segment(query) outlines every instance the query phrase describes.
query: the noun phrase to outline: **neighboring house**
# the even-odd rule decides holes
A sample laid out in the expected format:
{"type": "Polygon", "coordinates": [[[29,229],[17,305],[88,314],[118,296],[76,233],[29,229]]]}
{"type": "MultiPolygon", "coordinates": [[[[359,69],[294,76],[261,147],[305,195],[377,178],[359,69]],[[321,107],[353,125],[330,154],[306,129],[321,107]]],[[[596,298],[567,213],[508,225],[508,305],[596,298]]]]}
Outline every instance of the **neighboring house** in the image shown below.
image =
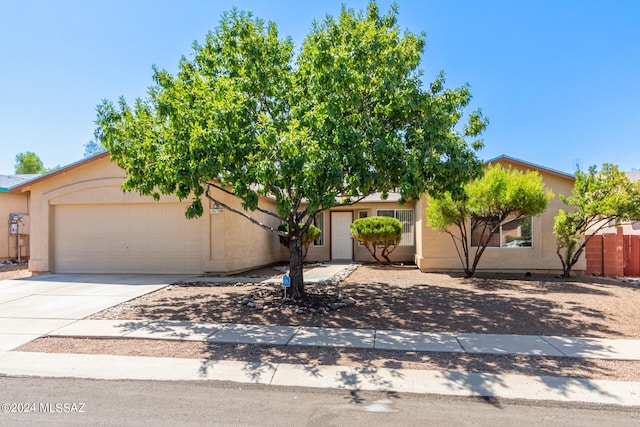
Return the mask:
{"type": "MultiPolygon", "coordinates": [[[[587,235],[592,235],[587,243],[585,250],[586,266],[586,274],[609,276],[619,276],[636,277],[640,276],[640,221],[627,221],[618,223],[609,220],[606,227],[600,228],[605,222],[601,221],[597,223],[586,232],[587,235]]],[[[640,180],[640,172],[625,172],[632,183],[640,180]]]]}
{"type": "MultiPolygon", "coordinates": [[[[622,233],[624,235],[640,235],[640,221],[629,221],[618,223],[614,221],[609,221],[609,225],[597,231],[595,234],[616,234],[618,231],[618,227],[621,227],[622,233]]],[[[627,176],[631,182],[636,182],[640,181],[640,172],[626,172],[627,176]]],[[[586,234],[594,234],[594,231],[598,229],[602,224],[601,222],[594,225],[586,234]]]]}
{"type": "MultiPolygon", "coordinates": [[[[112,273],[232,273],[288,259],[288,251],[280,245],[277,235],[250,224],[247,220],[229,211],[218,209],[204,199],[205,216],[187,221],[184,214],[188,202],[180,202],[172,196],[164,196],[157,202],[134,193],[125,193],[120,189],[126,172],[109,161],[109,153],[101,153],[12,188],[12,194],[29,195],[31,216],[31,257],[29,267],[32,271],[112,273]]],[[[349,226],[353,220],[367,216],[384,215],[396,217],[403,223],[403,238],[391,257],[396,262],[415,262],[423,271],[460,270],[460,265],[450,238],[427,228],[424,221],[425,199],[400,206],[397,195],[391,194],[386,201],[376,194],[352,206],[332,209],[319,214],[314,220],[323,233],[309,249],[306,261],[346,260],[367,261],[372,259],[366,249],[351,238],[349,226]]],[[[560,263],[556,254],[553,233],[553,218],[562,203],[556,198],[550,203],[548,211],[531,222],[532,238],[530,247],[488,248],[478,270],[559,271],[560,263]]],[[[518,169],[534,169],[540,171],[546,184],[557,194],[569,194],[573,183],[573,176],[503,156],[493,160],[518,169]]],[[[219,192],[216,197],[235,208],[240,206],[239,200],[219,192]]],[[[274,227],[278,226],[276,218],[255,212],[258,219],[274,227]]],[[[261,207],[275,210],[275,201],[267,197],[260,199],[261,207]]]]}
{"type": "Polygon", "coordinates": [[[15,259],[17,258],[28,257],[29,244],[28,240],[29,228],[29,217],[28,194],[10,193],[12,188],[39,175],[0,175],[0,260],[15,259]],[[17,215],[18,220],[13,220],[16,224],[12,230],[11,222],[17,215]],[[21,248],[19,253],[17,248],[21,248]]]}

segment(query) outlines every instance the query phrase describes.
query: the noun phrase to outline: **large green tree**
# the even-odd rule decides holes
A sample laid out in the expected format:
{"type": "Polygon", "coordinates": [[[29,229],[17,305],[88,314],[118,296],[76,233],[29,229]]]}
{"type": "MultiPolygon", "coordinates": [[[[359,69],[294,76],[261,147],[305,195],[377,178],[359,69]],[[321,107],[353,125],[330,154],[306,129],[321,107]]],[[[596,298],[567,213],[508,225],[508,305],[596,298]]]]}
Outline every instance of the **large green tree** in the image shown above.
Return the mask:
{"type": "Polygon", "coordinates": [[[539,174],[535,171],[522,172],[496,164],[488,166],[483,176],[472,181],[464,187],[464,193],[455,196],[447,192],[438,197],[430,198],[426,213],[428,226],[449,234],[453,242],[463,267],[465,278],[473,277],[480,260],[492,238],[506,221],[513,221],[542,213],[554,195],[544,184],[539,174]],[[471,247],[472,234],[478,238],[475,248],[471,247]]]}
{"type": "Polygon", "coordinates": [[[633,220],[640,220],[640,182],[634,184],[628,178],[624,172],[620,171],[616,165],[604,164],[600,172],[594,165],[586,172],[578,170],[575,175],[575,183],[570,197],[560,196],[561,200],[569,207],[569,211],[560,210],[555,219],[554,228],[557,244],[557,254],[561,261],[563,269],[563,277],[570,277],[572,268],[579,260],[588,242],[598,231],[614,222],[633,220]],[[586,235],[588,230],[590,234],[586,235]]]}
{"type": "Polygon", "coordinates": [[[29,151],[17,154],[16,156],[15,171],[16,174],[42,174],[51,172],[61,168],[61,166],[57,165],[51,168],[45,167],[40,157],[36,153],[29,151]]]}
{"type": "Polygon", "coordinates": [[[176,76],[154,68],[154,82],[146,99],[138,99],[131,107],[122,98],[117,106],[106,100],[98,108],[96,136],[111,153],[112,159],[129,172],[123,188],[158,197],[162,193],[193,199],[186,216],[193,217],[203,214],[202,196],[264,228],[282,235],[286,233],[253,218],[254,210],[288,224],[286,235],[289,241],[292,297],[304,296],[301,238],[312,223],[315,214],[333,207],[354,204],[373,192],[399,190],[404,200],[419,197],[425,192],[453,191],[482,167],[474,152],[482,146],[481,140],[467,141],[478,136],[487,124],[479,111],[470,114],[464,127],[460,122],[471,97],[468,87],[445,89],[443,75],[424,86],[419,68],[425,37],[401,30],[397,24],[395,7],[383,15],[373,1],[364,12],[343,8],[338,20],[330,17],[314,24],[297,53],[290,38],[280,38],[275,23],[266,23],[250,14],[235,9],[223,15],[218,27],[207,35],[204,44],[195,43],[193,56],[181,59],[176,76]],[[213,189],[240,198],[244,209],[235,209],[216,198],[213,189]],[[271,211],[258,202],[262,195],[276,200],[276,209],[271,211]]]}
{"type": "Polygon", "coordinates": [[[15,160],[15,174],[39,174],[44,173],[48,170],[44,166],[42,161],[36,153],[29,151],[17,154],[15,160]]]}

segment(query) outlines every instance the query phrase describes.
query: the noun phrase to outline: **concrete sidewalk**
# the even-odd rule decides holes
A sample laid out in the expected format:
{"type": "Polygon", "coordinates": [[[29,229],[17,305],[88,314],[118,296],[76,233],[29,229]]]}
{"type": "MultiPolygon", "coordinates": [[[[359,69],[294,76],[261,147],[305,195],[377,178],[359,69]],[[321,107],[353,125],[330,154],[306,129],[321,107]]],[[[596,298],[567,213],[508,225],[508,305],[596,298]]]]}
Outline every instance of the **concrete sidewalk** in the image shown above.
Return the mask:
{"type": "Polygon", "coordinates": [[[628,406],[640,406],[640,383],[594,380],[565,377],[504,375],[476,373],[378,368],[281,364],[207,360],[96,355],[8,352],[0,351],[0,375],[16,376],[64,377],[103,379],[159,380],[168,381],[210,380],[285,386],[379,391],[466,396],[494,397],[512,399],[545,400],[628,406]]]}
{"type": "Polygon", "coordinates": [[[427,352],[452,352],[476,354],[520,355],[535,356],[625,360],[640,360],[640,340],[523,335],[477,334],[459,334],[430,332],[308,327],[298,326],[273,326],[219,323],[168,321],[112,320],[80,320],[48,333],[49,337],[65,337],[140,338],[170,340],[293,346],[320,346],[427,352]]]}

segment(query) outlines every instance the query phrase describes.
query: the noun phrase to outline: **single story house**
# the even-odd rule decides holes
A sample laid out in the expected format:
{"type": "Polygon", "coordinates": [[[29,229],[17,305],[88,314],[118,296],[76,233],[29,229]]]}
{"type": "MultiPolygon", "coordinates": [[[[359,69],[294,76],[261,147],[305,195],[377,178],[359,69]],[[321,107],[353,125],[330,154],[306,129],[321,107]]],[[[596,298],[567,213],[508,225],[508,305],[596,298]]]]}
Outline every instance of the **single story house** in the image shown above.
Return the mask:
{"type": "MultiPolygon", "coordinates": [[[[101,153],[11,188],[11,194],[28,198],[28,212],[31,218],[30,237],[30,269],[36,272],[83,273],[232,273],[287,260],[289,252],[279,244],[278,236],[252,224],[238,215],[215,206],[204,198],[203,204],[210,209],[200,218],[187,220],[184,215],[187,204],[171,196],[164,196],[158,201],[133,193],[124,193],[120,187],[127,173],[109,160],[109,153],[101,153]]],[[[308,250],[307,261],[353,260],[366,262],[372,259],[366,249],[351,238],[349,226],[354,219],[377,215],[394,216],[403,223],[403,236],[400,244],[392,254],[393,261],[415,263],[423,271],[460,270],[460,262],[448,235],[429,229],[426,225],[424,215],[426,200],[400,205],[397,196],[393,194],[386,200],[375,194],[352,206],[336,208],[320,213],[314,220],[323,233],[308,250]]],[[[531,245],[526,247],[513,247],[502,245],[487,249],[477,270],[510,271],[559,271],[560,263],[555,252],[553,218],[562,204],[556,196],[545,213],[531,220],[531,245]]],[[[573,184],[573,176],[505,156],[490,160],[521,170],[533,169],[540,172],[547,186],[556,194],[569,194],[573,184]]],[[[239,201],[225,194],[217,193],[220,200],[237,208],[241,207],[239,201]]],[[[278,227],[277,219],[255,212],[258,219],[274,227],[278,227]]],[[[275,210],[275,201],[265,196],[260,201],[262,208],[275,210]]],[[[581,263],[576,269],[585,269],[581,263]]]]}

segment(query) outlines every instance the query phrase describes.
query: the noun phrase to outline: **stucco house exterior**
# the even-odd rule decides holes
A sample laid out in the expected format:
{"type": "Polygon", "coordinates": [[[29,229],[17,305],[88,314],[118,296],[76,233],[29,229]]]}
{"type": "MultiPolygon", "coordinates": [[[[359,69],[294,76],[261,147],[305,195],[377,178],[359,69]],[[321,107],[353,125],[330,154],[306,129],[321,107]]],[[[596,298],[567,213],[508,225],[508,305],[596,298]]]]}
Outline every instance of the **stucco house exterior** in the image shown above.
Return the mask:
{"type": "Polygon", "coordinates": [[[29,256],[29,227],[30,219],[28,214],[29,210],[28,204],[29,200],[28,194],[11,192],[12,188],[38,176],[39,175],[0,175],[0,222],[2,225],[0,228],[0,260],[14,259],[29,256]]]}
{"type": "MultiPolygon", "coordinates": [[[[555,196],[549,203],[545,212],[532,218],[529,225],[530,239],[526,246],[511,245],[507,240],[507,234],[514,234],[514,230],[503,230],[497,237],[495,247],[487,247],[478,265],[477,272],[487,271],[498,272],[547,272],[554,273],[562,271],[560,261],[556,253],[556,241],[553,233],[554,219],[560,209],[568,209],[558,196],[563,195],[570,195],[575,181],[573,175],[547,168],[504,155],[485,162],[489,164],[499,163],[503,166],[522,171],[533,170],[540,174],[545,185],[552,190],[555,196]]],[[[448,234],[436,231],[427,226],[424,214],[427,202],[424,197],[416,204],[417,224],[416,228],[422,231],[416,242],[416,265],[423,271],[457,271],[461,269],[461,264],[451,238],[448,234]]],[[[578,274],[585,269],[584,259],[581,259],[572,270],[578,274]]],[[[470,256],[474,255],[472,243],[470,256]]]]}
{"type": "MultiPolygon", "coordinates": [[[[204,198],[205,214],[200,218],[187,220],[184,215],[187,204],[171,196],[164,196],[158,201],[133,193],[124,193],[121,188],[126,172],[109,160],[109,153],[101,153],[11,188],[11,195],[27,198],[30,217],[30,269],[36,272],[83,273],[232,273],[289,259],[287,250],[281,246],[277,235],[252,224],[238,215],[213,205],[204,198]]],[[[353,220],[367,216],[382,215],[397,217],[403,224],[403,238],[391,258],[396,262],[416,263],[422,271],[460,270],[460,264],[449,236],[427,228],[424,216],[426,202],[424,198],[414,203],[399,204],[397,195],[392,194],[385,200],[375,194],[352,206],[336,208],[320,213],[314,220],[323,233],[309,249],[306,261],[348,260],[371,261],[370,253],[350,237],[349,226],[353,220]]],[[[555,253],[553,218],[562,204],[557,197],[549,205],[547,211],[531,221],[532,238],[530,247],[504,247],[488,248],[477,270],[512,271],[559,271],[560,264],[555,253]]],[[[535,169],[541,173],[545,182],[556,194],[569,194],[573,184],[573,176],[504,156],[491,160],[518,169],[535,169]]],[[[219,193],[216,197],[235,208],[240,208],[240,203],[231,196],[219,193]]],[[[278,227],[277,218],[254,212],[261,222],[278,227]]],[[[262,208],[275,210],[275,200],[265,197],[259,200],[262,208]]],[[[579,264],[577,270],[585,269],[579,264]]]]}

